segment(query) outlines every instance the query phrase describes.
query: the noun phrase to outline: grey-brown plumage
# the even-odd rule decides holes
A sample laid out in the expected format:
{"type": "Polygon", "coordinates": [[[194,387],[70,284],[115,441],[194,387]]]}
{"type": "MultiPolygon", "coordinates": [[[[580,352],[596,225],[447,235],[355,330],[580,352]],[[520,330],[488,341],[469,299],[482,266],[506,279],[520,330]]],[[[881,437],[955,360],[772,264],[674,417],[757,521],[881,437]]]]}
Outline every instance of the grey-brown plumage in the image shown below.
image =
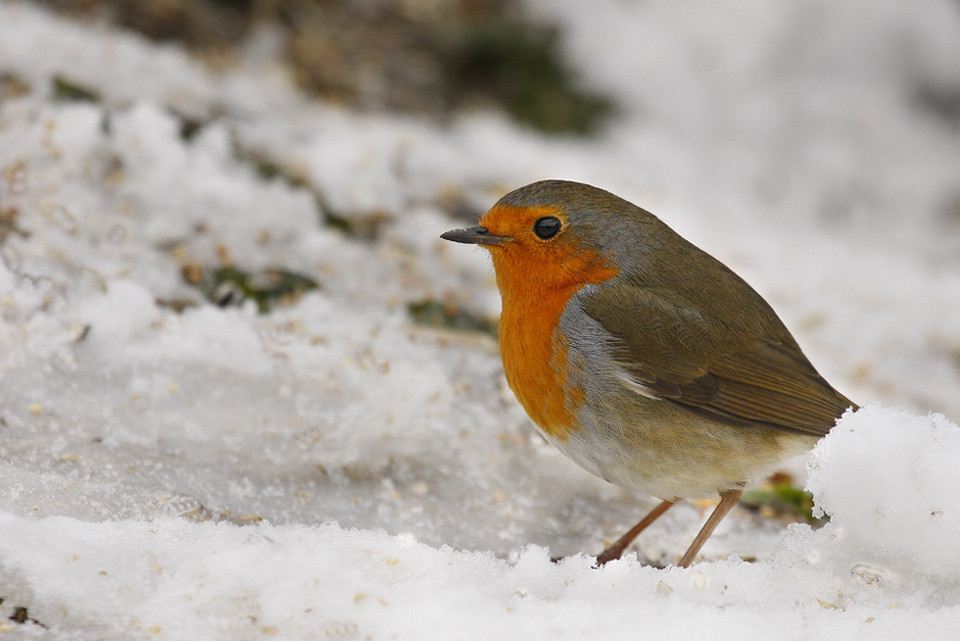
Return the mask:
{"type": "Polygon", "coordinates": [[[491,251],[504,304],[501,322],[501,345],[508,381],[546,439],[587,470],[621,486],[660,497],[665,503],[598,558],[603,562],[617,557],[636,534],[680,498],[721,495],[722,502],[680,563],[688,565],[721,518],[732,508],[746,483],[769,470],[787,456],[804,451],[832,428],[840,414],[854,405],[819,375],[782,322],[764,299],[731,270],[675,233],[654,215],[602,189],[568,181],[540,181],[506,194],[483,218],[479,227],[445,233],[445,239],[480,244],[491,251]]]}
{"type": "Polygon", "coordinates": [[[629,372],[658,395],[685,408],[721,420],[744,424],[761,424],[773,428],[823,437],[847,408],[857,406],[830,386],[815,370],[776,313],[752,287],[719,261],[690,243],[649,212],[602,189],[575,182],[548,180],[522,187],[505,196],[498,204],[550,205],[562,202],[569,218],[569,230],[580,242],[615,256],[617,261],[627,266],[618,278],[601,285],[583,300],[584,311],[617,339],[615,354],[629,372]]]}
{"type": "MultiPolygon", "coordinates": [[[[584,311],[616,339],[612,346],[614,356],[632,376],[659,397],[708,417],[741,425],[757,425],[822,437],[833,425],[837,417],[854,404],[828,384],[811,365],[787,329],[771,309],[745,282],[712,258],[691,246],[693,261],[714,263],[713,282],[683,292],[652,283],[641,277],[630,278],[622,287],[602,286],[584,300],[584,311]]],[[[655,266],[657,257],[647,257],[655,266]]]]}

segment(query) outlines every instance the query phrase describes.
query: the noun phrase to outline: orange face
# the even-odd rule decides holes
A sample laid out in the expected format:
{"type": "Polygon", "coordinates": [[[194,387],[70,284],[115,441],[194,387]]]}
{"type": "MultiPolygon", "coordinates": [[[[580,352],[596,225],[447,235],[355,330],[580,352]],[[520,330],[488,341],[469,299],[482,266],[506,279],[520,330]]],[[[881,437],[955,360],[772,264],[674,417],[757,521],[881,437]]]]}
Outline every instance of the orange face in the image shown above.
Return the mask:
{"type": "Polygon", "coordinates": [[[573,294],[586,284],[603,282],[617,276],[618,270],[609,259],[594,249],[582,246],[562,210],[556,207],[517,207],[495,206],[479,221],[490,237],[479,243],[491,252],[503,306],[499,327],[501,354],[508,383],[534,422],[550,436],[562,439],[573,429],[574,414],[583,400],[583,390],[573,388],[570,381],[565,338],[559,330],[560,317],[573,294]]]}
{"type": "Polygon", "coordinates": [[[584,284],[604,282],[615,276],[618,271],[608,258],[597,251],[584,245],[570,227],[567,218],[561,208],[553,206],[519,207],[495,206],[482,217],[480,224],[493,237],[500,238],[503,242],[483,244],[491,251],[497,276],[497,282],[506,307],[508,299],[535,297],[544,290],[567,290],[567,298],[584,284]],[[547,237],[537,231],[554,232],[547,237]]]}

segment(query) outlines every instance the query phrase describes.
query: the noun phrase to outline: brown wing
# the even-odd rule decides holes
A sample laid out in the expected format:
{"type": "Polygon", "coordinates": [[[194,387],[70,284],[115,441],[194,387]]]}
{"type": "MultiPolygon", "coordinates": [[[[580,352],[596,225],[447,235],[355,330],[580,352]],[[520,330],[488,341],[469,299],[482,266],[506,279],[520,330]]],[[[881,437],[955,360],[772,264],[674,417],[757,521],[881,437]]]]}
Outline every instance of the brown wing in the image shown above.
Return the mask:
{"type": "Polygon", "coordinates": [[[736,424],[769,426],[776,429],[819,436],[826,434],[845,410],[855,405],[831,387],[812,366],[773,311],[752,290],[727,318],[718,318],[716,309],[698,310],[687,302],[672,301],[640,287],[603,288],[586,299],[583,310],[615,337],[613,350],[624,371],[653,395],[705,416],[736,424]],[[743,305],[751,305],[750,310],[742,310],[743,305]]]}

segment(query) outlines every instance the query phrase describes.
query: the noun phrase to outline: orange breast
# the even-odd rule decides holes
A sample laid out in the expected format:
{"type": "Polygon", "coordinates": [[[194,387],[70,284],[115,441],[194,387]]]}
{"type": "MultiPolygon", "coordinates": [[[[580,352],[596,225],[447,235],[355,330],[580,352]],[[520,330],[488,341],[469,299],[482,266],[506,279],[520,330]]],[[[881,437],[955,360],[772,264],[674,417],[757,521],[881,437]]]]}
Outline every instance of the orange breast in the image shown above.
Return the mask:
{"type": "Polygon", "coordinates": [[[582,398],[582,394],[573,394],[572,404],[567,401],[567,388],[569,367],[565,342],[558,329],[559,317],[573,292],[553,292],[548,296],[543,296],[531,301],[510,301],[505,297],[499,327],[500,350],[508,383],[532,420],[548,434],[564,439],[573,427],[574,405],[579,405],[576,397],[582,398]]]}
{"type": "Polygon", "coordinates": [[[603,282],[615,276],[619,271],[595,250],[585,250],[560,243],[542,247],[521,242],[513,242],[491,250],[498,285],[503,303],[499,329],[501,355],[508,383],[532,420],[547,434],[565,440],[575,428],[574,417],[583,400],[584,390],[571,384],[571,365],[567,357],[567,338],[559,333],[559,320],[572,296],[586,284],[603,282]]]}

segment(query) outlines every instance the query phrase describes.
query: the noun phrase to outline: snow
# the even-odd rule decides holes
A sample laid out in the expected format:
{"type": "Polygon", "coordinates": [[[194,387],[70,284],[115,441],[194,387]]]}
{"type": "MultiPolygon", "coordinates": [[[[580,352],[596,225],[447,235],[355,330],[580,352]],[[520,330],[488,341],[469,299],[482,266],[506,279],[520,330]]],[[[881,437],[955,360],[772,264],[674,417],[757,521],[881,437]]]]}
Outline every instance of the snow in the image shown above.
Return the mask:
{"type": "Polygon", "coordinates": [[[960,442],[960,281],[960,127],[917,96],[960,89],[960,14],[955,3],[594,2],[527,2],[529,13],[564,24],[566,54],[588,84],[615,95],[624,113],[592,140],[546,139],[491,113],[469,113],[443,125],[406,116],[354,113],[300,96],[256,46],[236,70],[215,75],[175,46],[158,46],[105,26],[66,21],[25,3],[0,3],[0,74],[16,75],[30,89],[0,106],[0,413],[0,611],[5,619],[20,605],[40,624],[0,620],[0,635],[36,639],[516,639],[632,638],[802,639],[953,639],[960,628],[960,477],[955,464],[960,442]],[[509,189],[545,177],[572,178],[601,185],[647,208],[741,273],[772,302],[826,378],[865,407],[845,416],[805,462],[818,509],[831,517],[824,527],[782,526],[735,509],[689,570],[640,564],[676,560],[696,533],[707,508],[688,502],[666,514],[622,560],[594,570],[592,557],[656,503],[593,479],[540,440],[506,388],[492,339],[413,326],[407,303],[437,298],[495,317],[499,303],[485,254],[438,240],[441,231],[464,224],[443,205],[459,201],[480,211],[509,189]],[[180,277],[183,266],[227,261],[252,271],[278,266],[314,277],[321,286],[295,303],[259,315],[254,305],[214,307],[180,277]],[[380,221],[374,239],[355,238],[323,225],[313,194],[280,179],[264,180],[237,149],[261,155],[321,191],[327,208],[352,221],[380,221]],[[57,102],[49,89],[54,75],[97,90],[101,103],[57,102]],[[190,141],[180,137],[179,115],[209,121],[190,141]],[[196,301],[180,313],[157,301],[196,301]]]}

